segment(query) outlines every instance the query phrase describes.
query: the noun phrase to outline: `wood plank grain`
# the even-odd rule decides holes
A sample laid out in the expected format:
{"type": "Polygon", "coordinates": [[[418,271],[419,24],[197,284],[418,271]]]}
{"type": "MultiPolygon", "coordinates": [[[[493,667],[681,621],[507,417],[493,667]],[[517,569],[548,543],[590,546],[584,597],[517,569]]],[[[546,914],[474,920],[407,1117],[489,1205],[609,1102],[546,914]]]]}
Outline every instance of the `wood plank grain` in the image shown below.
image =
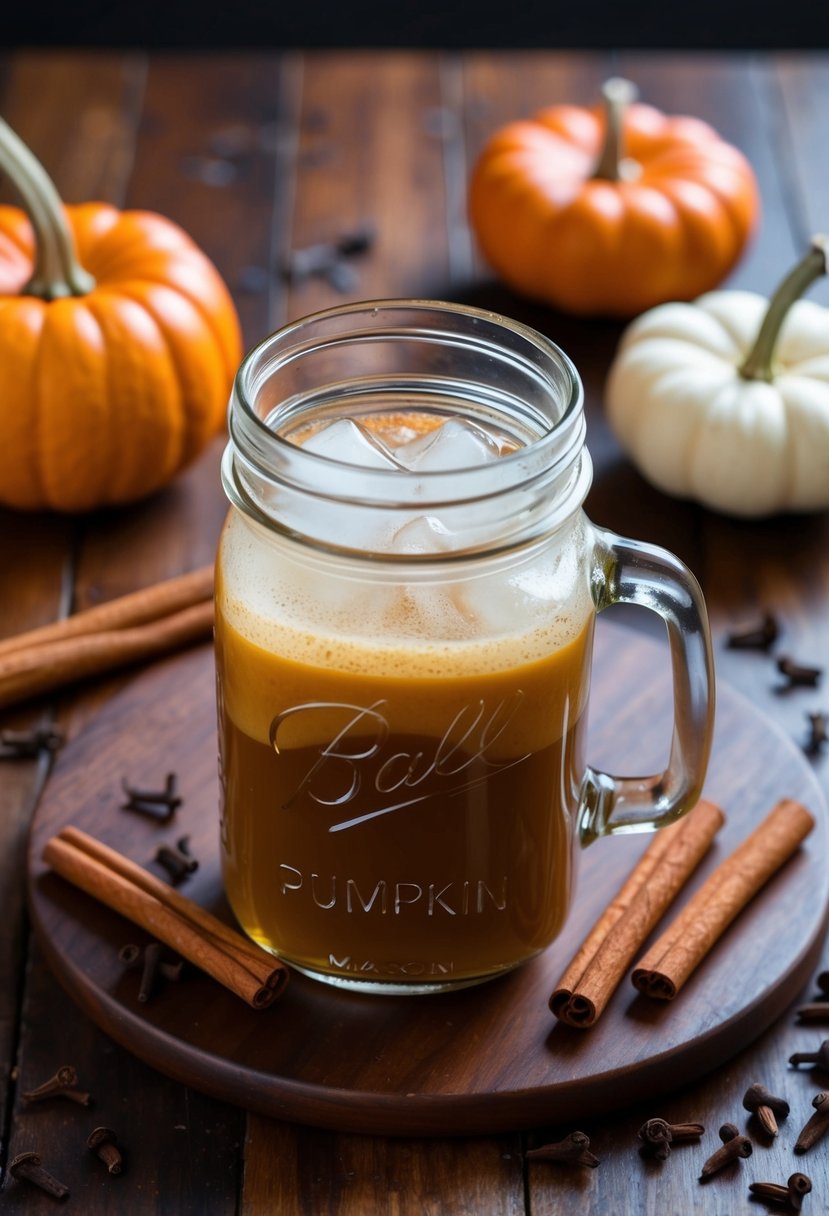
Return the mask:
{"type": "MultiPolygon", "coordinates": [[[[181,224],[214,262],[234,292],[247,343],[258,340],[269,328],[273,291],[273,224],[289,194],[286,154],[279,137],[280,124],[290,123],[280,61],[273,55],[212,58],[177,57],[154,60],[148,75],[140,138],[127,200],[130,205],[157,209],[181,224]],[[243,292],[252,265],[264,268],[268,286],[264,291],[243,292]]],[[[86,532],[77,562],[76,601],[82,606],[210,561],[228,507],[220,484],[218,464],[226,439],[221,435],[189,470],[158,495],[126,512],[100,515],[86,532]]],[[[245,1113],[195,1096],[181,1086],[178,1092],[203,1107],[201,1118],[188,1125],[188,1151],[198,1157],[210,1156],[210,1145],[226,1157],[225,1178],[235,1178],[240,1165],[238,1150],[245,1113]]],[[[167,1082],[153,1074],[136,1082],[147,1106],[163,1118],[167,1082]]],[[[176,1160],[159,1147],[151,1165],[159,1190],[165,1193],[175,1184],[176,1160]]],[[[90,715],[124,680],[109,681],[72,708],[73,723],[90,715]]],[[[235,1211],[236,1186],[217,1186],[210,1212],[235,1211]]],[[[205,1180],[201,1179],[187,1201],[196,1213],[204,1203],[205,1180]]],[[[141,1068],[132,1058],[124,1067],[141,1068]]]]}
{"type": "Polygon", "coordinates": [[[442,297],[446,292],[448,263],[442,135],[446,115],[442,105],[439,56],[414,53],[356,52],[350,55],[322,52],[304,58],[297,175],[290,242],[292,250],[332,240],[366,226],[375,233],[370,252],[343,262],[350,279],[337,286],[318,274],[292,284],[285,302],[286,320],[355,299],[403,296],[442,297]]]}
{"type": "MultiPolygon", "coordinates": [[[[283,119],[280,62],[275,55],[241,56],[222,57],[176,56],[155,58],[147,76],[138,145],[126,200],[127,206],[157,210],[182,226],[218,267],[238,301],[246,341],[252,343],[267,332],[271,303],[269,290],[246,293],[238,290],[250,265],[263,266],[267,280],[272,278],[270,267],[275,192],[289,192],[277,168],[283,169],[281,147],[274,130],[283,119]]],[[[218,468],[227,437],[223,431],[183,473],[159,493],[125,511],[98,512],[87,520],[78,558],[75,586],[75,607],[86,607],[212,561],[227,508],[218,468]]],[[[74,706],[75,727],[125,680],[121,676],[99,683],[97,696],[74,706]]]]}
{"type": "MultiPolygon", "coordinates": [[[[1,99],[4,117],[30,145],[67,199],[95,196],[119,202],[128,168],[142,68],[136,57],[42,52],[17,55],[5,61],[1,99]]],[[[10,1134],[10,1074],[15,1047],[24,949],[24,889],[21,872],[27,826],[49,768],[46,759],[4,764],[0,786],[0,889],[3,893],[5,931],[0,938],[0,1162],[4,1161],[10,1134]]],[[[0,510],[0,636],[6,636],[48,621],[67,612],[70,606],[76,523],[70,519],[0,510]]],[[[0,716],[0,727],[19,727],[52,720],[52,709],[47,705],[9,711],[0,716]]],[[[0,183],[1,201],[20,204],[7,181],[0,183]]]]}
{"type": "MultiPolygon", "coordinates": [[[[803,53],[776,56],[772,78],[778,105],[776,109],[776,143],[781,155],[788,154],[788,176],[794,193],[793,206],[797,237],[803,248],[812,234],[826,231],[829,224],[829,168],[825,154],[826,126],[829,109],[829,64],[825,55],[803,53]]],[[[817,282],[809,293],[809,298],[829,307],[829,277],[817,282]]]]}
{"type": "MultiPolygon", "coordinates": [[[[296,83],[251,67],[248,57],[159,62],[150,74],[148,103],[130,203],[165,210],[191,229],[235,288],[249,343],[282,318],[349,298],[320,282],[286,294],[272,272],[275,252],[341,230],[340,204],[349,223],[375,213],[385,232],[369,258],[358,264],[357,295],[444,291],[533,320],[574,355],[586,379],[591,437],[599,472],[589,506],[594,520],[670,545],[703,574],[717,632],[767,603],[779,609],[787,626],[784,642],[802,659],[826,653],[827,517],[742,525],[673,502],[645,488],[602,429],[601,386],[619,329],[599,322],[581,325],[512,300],[455,256],[434,193],[462,180],[459,156],[472,156],[492,115],[514,116],[512,100],[527,96],[523,113],[548,100],[586,99],[603,73],[568,55],[464,56],[475,69],[460,92],[454,64],[434,61],[425,82],[410,65],[398,90],[390,60],[385,67],[359,75],[338,55],[321,55],[307,66],[305,99],[319,98],[322,119],[306,106],[301,140],[303,195],[292,233],[287,230],[291,210],[293,137],[288,104],[296,101],[296,83]],[[393,139],[394,179],[382,182],[378,146],[393,139]],[[426,116],[428,137],[412,125],[410,105],[426,116]],[[467,148],[451,126],[462,107],[467,148]],[[500,96],[504,110],[478,108],[500,96]],[[251,196],[237,197],[240,180],[250,184],[251,196]]],[[[728,1216],[747,1200],[748,1177],[784,1181],[797,1162],[815,1180],[814,1211],[829,1192],[821,1155],[792,1159],[791,1144],[826,1076],[796,1076],[784,1067],[789,1051],[817,1045],[825,1032],[792,1028],[787,1020],[711,1081],[661,1105],[587,1127],[603,1166],[583,1176],[534,1163],[527,1174],[533,1213],[635,1212],[685,1211],[704,1194],[706,1212],[728,1216]],[[752,1160],[701,1189],[695,1177],[725,1118],[742,1125],[741,1092],[754,1079],[778,1088],[793,1101],[792,1125],[770,1151],[758,1143],[752,1160]],[[640,1121],[653,1113],[710,1122],[702,1148],[682,1145],[662,1167],[641,1162],[632,1144],[640,1121]]],[[[391,1199],[403,1211],[523,1211],[517,1140],[405,1145],[298,1131],[256,1118],[250,1123],[243,1202],[248,1212],[275,1210],[274,1187],[290,1211],[384,1211],[389,1178],[396,1180],[391,1199]]],[[[768,198],[761,238],[732,281],[767,291],[810,223],[826,211],[826,180],[820,130],[825,118],[825,62],[803,78],[800,60],[787,60],[779,77],[730,59],[705,61],[651,59],[638,74],[646,100],[705,115],[751,154],[768,198]],[[787,122],[768,125],[781,98],[787,122]]],[[[105,1065],[116,1051],[116,1072],[143,1115],[130,1148],[148,1209],[185,1211],[168,1171],[182,1164],[196,1211],[231,1211],[239,1162],[232,1150],[239,1124],[226,1108],[210,1103],[174,1120],[190,1128],[186,1146],[159,1140],[166,1190],[156,1158],[144,1155],[146,1121],[152,1143],[159,1112],[190,1103],[189,1091],[161,1080],[95,1035],[89,1047],[81,1032],[79,1056],[107,1083],[105,1065]],[[221,1172],[205,1162],[214,1126],[221,1172]]],[[[89,602],[129,587],[132,576],[183,568],[208,551],[224,510],[213,480],[218,449],[156,503],[119,516],[93,519],[81,550],[78,602],[89,602]]],[[[103,106],[111,67],[91,56],[80,59],[17,57],[2,97],[5,115],[46,153],[56,152],[59,186],[78,197],[123,183],[131,158],[113,127],[93,117],[89,145],[110,151],[74,159],[61,131],[78,129],[78,113],[103,106]]],[[[71,525],[1,516],[0,632],[50,618],[59,611],[71,525]]],[[[77,1032],[37,961],[24,1013],[27,1035],[22,1080],[29,1085],[56,1053],[54,1031],[77,1032]]],[[[718,651],[721,671],[776,715],[791,713],[791,734],[807,708],[825,701],[825,690],[775,698],[773,665],[762,656],[718,651]]],[[[0,788],[0,890],[13,889],[20,866],[18,840],[40,777],[25,763],[0,788]]],[[[108,1211],[118,1192],[90,1157],[86,1212],[108,1211]]],[[[0,1062],[15,1019],[15,998],[3,985],[0,1001],[0,1062]]],[[[48,1140],[68,1125],[43,1109],[25,1125],[48,1140]]],[[[17,973],[13,899],[11,955],[0,954],[0,982],[17,973]]],[[[83,707],[74,710],[73,727],[84,719],[83,707]]]]}
{"type": "MultiPolygon", "coordinates": [[[[718,665],[721,675],[742,689],[801,744],[808,737],[808,712],[827,708],[825,687],[790,689],[776,671],[775,656],[786,653],[802,661],[823,665],[829,652],[829,622],[823,609],[829,594],[829,515],[825,512],[755,521],[737,521],[703,513],[708,558],[701,571],[718,645],[718,665]],[[782,634],[771,656],[728,650],[723,642],[727,632],[768,610],[777,614],[782,634]]],[[[761,81],[755,118],[744,117],[755,141],[763,129],[773,162],[761,157],[756,167],[764,200],[779,188],[785,199],[785,208],[767,207],[762,239],[769,249],[776,248],[773,277],[766,282],[758,275],[746,284],[766,295],[805,248],[810,233],[824,226],[829,194],[829,168],[819,150],[829,98],[829,73],[826,62],[807,57],[787,56],[767,61],[752,72],[761,81]]],[[[810,290],[809,299],[829,306],[829,280],[823,279],[810,290]]],[[[825,779],[829,773],[829,756],[819,753],[812,758],[816,771],[825,779]]]]}
{"type": "MultiPolygon", "coordinates": [[[[279,73],[275,56],[238,57],[213,67],[213,61],[162,58],[147,75],[136,156],[117,203],[160,210],[183,225],[233,285],[253,257],[269,263],[277,141],[267,134],[277,108],[279,73]]],[[[93,512],[79,524],[72,574],[73,607],[84,607],[210,561],[227,507],[217,472],[223,441],[220,437],[194,465],[159,495],[126,510],[93,512]]],[[[122,1202],[140,1202],[139,1195],[168,1196],[172,1211],[204,1211],[205,1194],[216,1190],[210,1212],[235,1211],[235,1177],[244,1116],[240,1111],[195,1096],[146,1071],[132,1056],[124,1054],[118,1063],[119,1085],[124,1093],[141,1095],[133,1138],[143,1164],[133,1173],[133,1201],[95,1185],[90,1170],[83,1174],[77,1188],[86,1190],[86,1211],[112,1211],[122,1202]],[[192,1106],[194,1120],[181,1118],[177,1132],[169,1118],[170,1109],[192,1106]],[[196,1178],[198,1162],[207,1163],[200,1181],[196,1178]]],[[[40,987],[48,984],[42,960],[34,958],[22,1010],[21,1080],[57,1067],[54,1041],[45,1042],[40,987]]],[[[111,1046],[85,1022],[73,1043],[72,1060],[109,1103],[117,1092],[109,1080],[111,1046]]],[[[63,698],[60,720],[68,735],[74,735],[128,677],[122,676],[87,687],[80,695],[63,698]]],[[[65,1111],[38,1110],[37,1133],[65,1153],[63,1171],[78,1173],[68,1156],[76,1151],[63,1134],[65,1111]]],[[[104,123],[72,132],[71,138],[87,157],[115,146],[104,123]]],[[[246,324],[258,335],[268,324],[268,291],[246,298],[246,324]]],[[[29,1148],[32,1118],[17,1105],[11,1152],[29,1148]]]]}
{"type": "Polygon", "coordinates": [[[517,1144],[498,1137],[463,1141],[383,1139],[304,1129],[251,1116],[248,1122],[244,1190],[240,1216],[267,1216],[276,1211],[282,1216],[361,1216],[377,1212],[396,1216],[523,1216],[524,1206],[521,1154],[517,1144]]]}
{"type": "MultiPolygon", "coordinates": [[[[506,309],[549,333],[572,353],[586,383],[589,445],[598,456],[596,479],[587,506],[592,519],[626,533],[661,542],[683,556],[704,578],[716,625],[720,669],[780,721],[779,710],[785,704],[793,736],[802,737],[807,698],[815,709],[821,694],[780,699],[771,687],[778,684],[772,664],[758,655],[723,651],[723,632],[729,612],[733,624],[761,610],[763,604],[777,604],[788,626],[788,642],[796,655],[806,645],[810,656],[828,653],[818,605],[825,602],[825,553],[829,552],[825,517],[750,525],[733,522],[670,499],[649,488],[621,456],[603,421],[603,383],[618,333],[590,321],[578,331],[564,318],[534,310],[501,293],[506,309]]],[[[783,272],[801,237],[796,216],[815,213],[824,192],[825,159],[818,154],[823,73],[807,83],[800,60],[786,64],[785,86],[790,107],[797,108],[787,125],[800,172],[812,181],[810,203],[798,204],[779,164],[791,165],[790,154],[779,140],[782,119],[774,123],[774,74],[743,56],[665,57],[627,54],[615,68],[641,84],[643,99],[675,112],[701,114],[750,155],[760,181],[766,215],[755,245],[733,277],[733,284],[766,291],[783,272]]],[[[541,1162],[529,1166],[528,1189],[533,1215],[570,1212],[576,1194],[584,1211],[682,1211],[694,1203],[699,1154],[689,1170],[678,1150],[660,1172],[638,1159],[633,1143],[638,1125],[651,1114],[665,1114],[660,1110],[644,1109],[629,1118],[586,1127],[603,1162],[598,1171],[562,1171],[541,1162]]],[[[506,57],[466,56],[469,159],[485,133],[479,130],[480,116],[489,109],[488,128],[548,101],[587,101],[582,63],[575,83],[545,80],[545,66],[553,56],[537,56],[549,97],[536,97],[531,57],[516,55],[509,80],[501,77],[506,57]],[[511,99],[529,91],[522,108],[511,99]],[[507,96],[507,109],[494,99],[507,96]]],[[[755,1076],[743,1074],[722,1094],[714,1084],[703,1090],[711,1120],[737,1119],[741,1094],[755,1076]]],[[[733,1182],[705,1189],[706,1210],[730,1213],[739,1202],[733,1182]]],[[[673,1101],[664,1108],[678,1119],[704,1118],[699,1111],[673,1101]]],[[[766,1176],[784,1180],[795,1166],[783,1156],[766,1176]]],[[[761,1070],[773,1034],[749,1057],[761,1070]]],[[[478,298],[494,302],[496,294],[488,284],[478,298]]],[[[550,1139],[562,1136],[570,1127],[551,1128],[550,1139]]],[[[587,78],[599,81],[598,63],[587,78]]]]}
{"type": "MultiPolygon", "coordinates": [[[[572,1180],[539,1163],[530,1165],[528,1184],[534,1216],[561,1216],[571,1210],[574,1183],[578,1186],[582,1210],[593,1213],[609,1212],[624,1194],[622,1211],[652,1214],[700,1209],[715,1216],[729,1216],[748,1202],[748,1181],[785,1181],[796,1168],[811,1175],[817,1204],[824,1203],[829,1185],[824,1158],[817,1153],[795,1159],[791,1150],[798,1131],[811,1112],[810,1099],[827,1081],[823,1074],[798,1075],[786,1067],[787,1056],[797,1050],[814,1050],[827,1031],[796,1026],[790,1013],[753,1046],[710,1079],[664,1101],[584,1126],[602,1163],[593,1175],[572,1180]],[[699,1185],[700,1164],[718,1145],[717,1128],[728,1120],[745,1130],[751,1126],[741,1106],[744,1091],[756,1080],[789,1099],[793,1112],[774,1144],[754,1133],[754,1156],[699,1185]],[[707,1131],[700,1145],[678,1145],[664,1164],[642,1159],[636,1147],[636,1131],[646,1117],[703,1122],[707,1131]]],[[[624,55],[619,68],[640,83],[644,99],[678,112],[700,114],[747,152],[757,172],[765,213],[757,241],[728,284],[768,293],[802,246],[805,214],[814,216],[826,189],[825,163],[814,154],[823,72],[811,80],[800,75],[800,62],[788,61],[780,79],[790,113],[773,112],[780,104],[774,61],[753,62],[743,56],[685,57],[624,55]]],[[[703,583],[714,630],[718,671],[799,742],[805,735],[805,711],[825,703],[825,690],[799,690],[783,695],[772,656],[726,649],[727,630],[754,621],[766,608],[777,612],[785,630],[778,649],[819,663],[829,650],[824,608],[829,590],[829,522],[826,515],[741,522],[697,508],[679,511],[666,497],[661,508],[668,525],[666,543],[682,554],[685,542],[675,533],[683,517],[697,533],[695,569],[703,583]]],[[[748,780],[753,767],[762,773],[767,758],[758,756],[749,761],[748,780]]],[[[826,757],[816,757],[815,771],[825,779],[828,770],[826,757]]],[[[648,499],[631,483],[639,511],[648,499]]],[[[551,1139],[570,1129],[551,1129],[551,1139]]]]}
{"type": "MultiPolygon", "coordinates": [[[[235,1212],[235,1182],[242,1129],[238,1112],[158,1075],[101,1034],[58,987],[36,949],[31,960],[25,1015],[26,1033],[17,1089],[25,1091],[51,1076],[61,1064],[73,1063],[78,1070],[79,1086],[93,1097],[89,1109],[61,1099],[19,1107],[15,1122],[14,1153],[34,1151],[41,1155],[44,1166],[71,1189],[70,1206],[91,1216],[116,1216],[123,1213],[171,1212],[179,1216],[235,1212]],[[113,1128],[123,1151],[124,1165],[121,1175],[109,1177],[103,1164],[85,1148],[86,1137],[98,1125],[113,1128]]],[[[54,1200],[27,1186],[10,1181],[3,1191],[4,1210],[35,1216],[54,1211],[54,1200]]]]}
{"type": "MultiPolygon", "coordinates": [[[[54,50],[19,53],[9,60],[4,89],[4,116],[44,164],[66,203],[97,199],[118,204],[122,201],[132,162],[135,131],[145,72],[145,58],[137,53],[112,55],[54,50]]],[[[20,205],[8,182],[2,181],[2,200],[20,205]]]]}
{"type": "MultiPolygon", "coordinates": [[[[235,296],[246,344],[257,342],[269,329],[274,293],[279,291],[273,271],[273,225],[291,194],[287,179],[291,170],[279,131],[293,122],[277,55],[253,56],[176,56],[156,58],[148,73],[135,164],[125,202],[131,207],[155,209],[181,225],[214,262],[235,296]],[[262,271],[250,291],[251,267],[262,271]]],[[[125,511],[97,513],[89,522],[79,556],[75,590],[75,607],[82,608],[211,561],[228,507],[220,485],[219,466],[227,435],[221,433],[183,474],[157,494],[125,511]]],[[[75,729],[95,711],[97,705],[125,682],[122,676],[98,684],[98,696],[74,707],[75,729]]]]}
{"type": "Polygon", "coordinates": [[[130,206],[158,210],[181,225],[212,259],[235,296],[247,347],[268,333],[271,312],[279,311],[270,296],[279,294],[279,282],[273,272],[273,248],[287,219],[291,198],[296,73],[291,57],[283,59],[274,53],[154,56],[148,76],[136,160],[127,201],[130,206]]]}

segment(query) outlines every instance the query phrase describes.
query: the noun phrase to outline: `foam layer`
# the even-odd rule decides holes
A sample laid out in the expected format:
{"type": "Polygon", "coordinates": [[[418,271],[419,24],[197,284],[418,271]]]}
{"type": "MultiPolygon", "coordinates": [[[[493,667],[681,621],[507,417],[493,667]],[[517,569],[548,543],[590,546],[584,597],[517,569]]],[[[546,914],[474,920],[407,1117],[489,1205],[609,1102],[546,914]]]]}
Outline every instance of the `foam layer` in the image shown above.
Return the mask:
{"type": "Polygon", "coordinates": [[[441,584],[418,581],[402,586],[356,578],[343,583],[325,571],[304,565],[281,540],[266,545],[240,516],[231,515],[222,540],[217,585],[219,611],[228,624],[251,645],[297,662],[344,672],[403,678],[437,678],[511,669],[534,662],[575,642],[583,633],[593,611],[586,577],[581,574],[579,537],[572,537],[558,558],[543,555],[496,576],[460,578],[441,584]]]}

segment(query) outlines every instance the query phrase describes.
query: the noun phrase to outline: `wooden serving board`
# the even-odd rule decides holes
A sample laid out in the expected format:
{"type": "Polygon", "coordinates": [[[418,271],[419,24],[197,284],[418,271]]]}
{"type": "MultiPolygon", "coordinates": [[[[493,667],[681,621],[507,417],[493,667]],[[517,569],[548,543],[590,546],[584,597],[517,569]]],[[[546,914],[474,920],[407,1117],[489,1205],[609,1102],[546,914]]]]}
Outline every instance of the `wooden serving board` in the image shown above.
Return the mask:
{"type": "MultiPolygon", "coordinates": [[[[51,966],[71,996],[114,1039],[160,1070],[195,1088],[268,1116],[329,1128],[386,1135],[479,1134],[567,1122],[668,1091],[715,1067],[764,1030],[792,1001],[817,963],[829,906],[826,804],[808,763],[797,747],[735,691],[720,687],[715,746],[705,793],[725,809],[728,823],[684,895],[685,899],[782,796],[798,798],[812,810],[818,825],[803,847],[736,921],[673,1004],[656,1003],[636,994],[626,979],[598,1024],[586,1033],[557,1024],[548,1011],[547,999],[569,957],[648,842],[644,836],[597,841],[582,855],[576,901],[564,935],[542,955],[516,972],[479,987],[434,996],[392,997],[347,993],[295,974],[279,1003],[257,1013],[199,972],[167,986],[148,1004],[137,1003],[137,973],[124,971],[116,958],[122,944],[147,941],[141,931],[46,870],[39,858],[45,838],[72,822],[149,867],[158,842],[189,834],[201,867],[180,889],[230,921],[222,894],[218,858],[216,750],[212,650],[204,646],[139,674],[60,755],[33,823],[29,857],[30,899],[34,925],[51,966]],[[175,769],[186,801],[166,829],[119,809],[121,779],[153,785],[175,769]]],[[[662,644],[603,620],[597,632],[589,755],[592,764],[629,773],[662,767],[668,747],[671,716],[668,656],[662,644]]]]}

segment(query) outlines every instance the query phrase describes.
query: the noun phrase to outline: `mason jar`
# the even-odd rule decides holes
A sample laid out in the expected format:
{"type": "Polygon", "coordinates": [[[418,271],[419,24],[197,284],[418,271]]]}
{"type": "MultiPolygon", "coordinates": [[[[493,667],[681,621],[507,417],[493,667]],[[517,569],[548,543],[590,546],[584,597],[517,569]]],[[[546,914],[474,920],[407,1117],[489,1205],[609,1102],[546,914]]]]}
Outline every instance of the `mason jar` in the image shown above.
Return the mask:
{"type": "Polygon", "coordinates": [[[257,943],[306,975],[343,987],[381,993],[446,991],[502,974],[545,950],[561,930],[570,907],[576,852],[600,835],[658,829],[691,807],[702,788],[713,729],[712,659],[704,605],[694,577],[672,554],[592,526],[581,508],[591,480],[580,379],[569,358],[547,338],[518,322],[477,309],[433,301],[395,300],[344,305],[294,322],[260,343],[242,363],[232,394],[222,480],[231,505],[217,555],[216,636],[221,782],[221,852],[226,894],[242,927],[257,943]],[[675,717],[667,769],[646,778],[619,777],[591,768],[584,753],[594,620],[599,610],[621,601],[640,604],[663,616],[671,646],[675,717]]]}

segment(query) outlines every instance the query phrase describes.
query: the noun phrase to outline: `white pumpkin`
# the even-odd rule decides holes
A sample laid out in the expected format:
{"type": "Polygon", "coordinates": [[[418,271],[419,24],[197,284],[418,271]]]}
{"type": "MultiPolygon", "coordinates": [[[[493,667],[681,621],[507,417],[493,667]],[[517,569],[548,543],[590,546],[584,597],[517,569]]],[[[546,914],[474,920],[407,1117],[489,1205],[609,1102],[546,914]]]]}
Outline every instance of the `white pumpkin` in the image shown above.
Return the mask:
{"type": "Polygon", "coordinates": [[[624,449],[647,479],[667,493],[696,500],[722,512],[749,517],[785,511],[808,511],[829,507],[829,309],[797,298],[827,267],[827,238],[815,238],[810,254],[788,275],[771,300],[743,291],[711,292],[691,304],[671,303],[657,307],[639,317],[626,329],[609,373],[605,396],[609,421],[624,449]]]}

